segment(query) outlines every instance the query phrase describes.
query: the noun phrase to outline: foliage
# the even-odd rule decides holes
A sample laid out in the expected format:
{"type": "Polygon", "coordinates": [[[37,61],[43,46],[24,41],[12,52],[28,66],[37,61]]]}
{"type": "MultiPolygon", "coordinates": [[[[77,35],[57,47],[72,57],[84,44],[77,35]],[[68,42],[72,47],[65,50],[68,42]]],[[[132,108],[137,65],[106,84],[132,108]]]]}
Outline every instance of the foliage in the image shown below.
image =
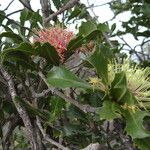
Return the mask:
{"type": "MultiPolygon", "coordinates": [[[[141,65],[145,67],[148,66],[149,66],[149,60],[150,56],[148,47],[146,46],[149,44],[150,26],[150,11],[149,9],[150,5],[150,1],[148,0],[127,0],[125,1],[117,0],[109,4],[111,8],[114,12],[116,18],[119,14],[126,12],[130,12],[131,14],[131,16],[128,21],[122,21],[122,28],[124,29],[120,29],[113,35],[122,36],[127,34],[131,34],[137,41],[141,38],[143,39],[141,42],[141,44],[135,45],[135,47],[130,46],[122,37],[121,39],[124,47],[125,46],[128,48],[125,50],[128,50],[131,56],[137,57],[137,58],[141,63],[141,65]]],[[[113,27],[112,25],[112,30],[114,26],[114,30],[115,28],[115,23],[113,27]]]]}
{"type": "MultiPolygon", "coordinates": [[[[78,32],[69,42],[62,53],[65,55],[63,63],[61,60],[60,54],[56,48],[49,41],[45,42],[49,37],[44,37],[44,43],[36,42],[32,42],[28,39],[38,36],[34,29],[40,29],[42,25],[42,17],[38,11],[36,12],[24,8],[20,14],[20,19],[17,23],[8,18],[4,11],[0,11],[0,23],[4,31],[0,34],[1,47],[0,54],[0,139],[3,149],[8,149],[13,146],[14,149],[34,149],[27,131],[33,130],[33,136],[39,145],[44,149],[51,149],[60,144],[71,149],[81,149],[88,146],[89,144],[97,142],[108,149],[113,149],[138,148],[142,150],[147,150],[150,148],[149,144],[150,132],[149,126],[150,110],[150,82],[149,78],[150,74],[150,68],[143,69],[128,59],[120,59],[109,45],[103,34],[109,30],[107,24],[97,23],[89,14],[84,4],[77,3],[74,9],[66,10],[63,15],[65,16],[64,20],[60,20],[56,17],[54,22],[60,25],[67,26],[69,21],[73,22],[84,18],[79,28],[78,32]],[[22,108],[29,117],[25,118],[20,112],[22,108]],[[31,28],[24,27],[27,20],[31,28]],[[28,120],[31,124],[32,128],[25,125],[28,120]],[[92,45],[88,44],[92,41],[92,45]]],[[[57,0],[52,2],[57,10],[67,3],[67,0],[57,0]]],[[[122,11],[120,7],[125,9],[131,9],[129,3],[121,6],[116,2],[111,6],[115,9],[122,11]]],[[[143,17],[148,14],[148,8],[144,3],[143,10],[143,17]]],[[[134,12],[137,6],[132,5],[134,12]]],[[[51,23],[49,28],[53,28],[51,23]]],[[[135,32],[135,27],[131,32],[135,32]]],[[[123,26],[127,28],[128,24],[123,26]]],[[[138,20],[135,22],[140,24],[138,20]]],[[[139,32],[135,37],[139,36],[139,32]]],[[[143,37],[146,34],[142,33],[143,37]]],[[[65,32],[65,29],[61,29],[65,32]]]]}

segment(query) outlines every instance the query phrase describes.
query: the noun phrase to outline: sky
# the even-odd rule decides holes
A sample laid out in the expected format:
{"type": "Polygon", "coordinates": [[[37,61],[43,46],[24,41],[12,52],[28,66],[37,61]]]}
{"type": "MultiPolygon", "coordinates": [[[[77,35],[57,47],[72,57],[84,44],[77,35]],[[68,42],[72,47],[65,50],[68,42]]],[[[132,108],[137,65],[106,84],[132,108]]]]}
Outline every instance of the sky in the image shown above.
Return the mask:
{"type": "MultiPolygon", "coordinates": [[[[110,10],[109,5],[102,5],[105,4],[112,1],[113,0],[87,0],[82,0],[80,1],[88,6],[88,2],[89,2],[90,5],[94,4],[95,5],[101,5],[103,6],[95,7],[93,10],[97,17],[98,16],[99,23],[105,23],[103,22],[109,21],[109,24],[112,25],[114,23],[116,23],[117,27],[117,29],[122,29],[121,24],[122,21],[128,21],[131,15],[129,12],[126,12],[119,15],[112,21],[110,21],[113,17],[113,13],[111,9],[110,10]]],[[[136,45],[141,43],[142,38],[138,40],[138,41],[134,39],[132,35],[129,34],[124,36],[125,41],[132,47],[134,47],[136,45]]],[[[22,9],[23,7],[19,0],[14,0],[14,1],[7,11],[7,13],[10,13],[16,10],[22,9]]],[[[34,11],[40,9],[40,0],[31,0],[31,5],[34,11]],[[36,1],[36,5],[35,3],[36,1]]],[[[0,10],[2,10],[7,7],[7,5],[12,1],[10,0],[0,0],[0,10]]],[[[10,17],[15,20],[19,17],[19,13],[11,16],[10,17]]],[[[94,16],[90,10],[89,8],[90,14],[94,16]]],[[[120,39],[116,38],[114,39],[118,40],[120,39]]]]}

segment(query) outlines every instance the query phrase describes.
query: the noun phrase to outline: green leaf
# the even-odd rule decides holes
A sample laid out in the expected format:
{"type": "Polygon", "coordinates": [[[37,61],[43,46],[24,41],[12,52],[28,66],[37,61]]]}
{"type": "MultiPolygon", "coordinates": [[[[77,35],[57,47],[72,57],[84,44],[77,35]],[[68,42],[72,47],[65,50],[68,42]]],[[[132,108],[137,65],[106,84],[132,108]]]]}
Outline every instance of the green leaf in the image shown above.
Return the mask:
{"type": "MultiPolygon", "coordinates": [[[[25,24],[25,23],[28,19],[29,12],[28,9],[26,9],[26,8],[22,10],[20,14],[20,23],[23,27],[25,24]]],[[[20,28],[21,34],[24,35],[25,35],[25,33],[26,29],[22,28],[20,28]]],[[[31,16],[31,15],[30,14],[30,16],[31,16]]]]}
{"type": "Polygon", "coordinates": [[[103,83],[108,84],[108,67],[107,60],[104,56],[102,52],[100,50],[98,46],[97,46],[94,52],[87,60],[89,63],[93,65],[93,67],[95,67],[97,73],[100,78],[102,79],[103,83]]]}
{"type": "Polygon", "coordinates": [[[50,114],[50,119],[48,120],[53,121],[54,121],[61,115],[63,107],[64,109],[65,107],[66,102],[62,99],[59,97],[57,97],[53,96],[50,101],[51,101],[50,110],[51,114],[50,112],[51,116],[50,114]]]}
{"type": "Polygon", "coordinates": [[[72,87],[81,88],[91,89],[92,88],[91,85],[80,79],[74,74],[65,68],[63,67],[54,67],[48,74],[47,79],[48,83],[52,86],[62,88],[72,87]]]}
{"type": "Polygon", "coordinates": [[[20,21],[21,25],[24,25],[25,21],[26,21],[28,16],[28,11],[29,13],[28,8],[27,10],[26,8],[22,10],[20,14],[20,21]]]}
{"type": "Polygon", "coordinates": [[[114,23],[111,27],[111,32],[115,32],[114,31],[116,28],[116,23],[114,23]]]}
{"type": "Polygon", "coordinates": [[[108,32],[109,30],[108,26],[107,25],[103,23],[104,24],[101,23],[99,24],[98,24],[97,28],[102,32],[108,32]]]}
{"type": "Polygon", "coordinates": [[[35,52],[31,45],[28,43],[25,42],[21,43],[18,47],[14,48],[10,48],[6,49],[2,52],[2,59],[3,63],[6,61],[11,61],[15,62],[19,65],[22,65],[23,67],[28,69],[29,68],[34,70],[35,68],[36,70],[36,66],[34,62],[32,61],[31,56],[35,54],[35,52]]]}
{"type": "Polygon", "coordinates": [[[23,42],[23,40],[19,35],[12,32],[4,32],[0,34],[0,38],[4,37],[8,38],[14,42],[14,43],[21,44],[19,43],[23,42]]]}
{"type": "Polygon", "coordinates": [[[133,140],[135,145],[139,148],[141,149],[139,150],[149,150],[150,148],[150,138],[145,138],[141,139],[135,139],[133,140]]]}
{"type": "Polygon", "coordinates": [[[39,22],[42,26],[42,17],[39,12],[39,9],[37,12],[33,12],[32,17],[30,19],[31,26],[30,27],[31,29],[36,28],[40,27],[39,26],[38,24],[39,22]]]}
{"type": "Polygon", "coordinates": [[[71,12],[70,16],[69,16],[67,21],[69,21],[74,18],[78,16],[81,12],[81,7],[80,9],[77,5],[77,7],[75,7],[74,11],[71,12]]]}
{"type": "Polygon", "coordinates": [[[5,14],[6,15],[4,11],[0,10],[0,26],[5,18],[5,14]]]}
{"type": "Polygon", "coordinates": [[[92,40],[95,40],[96,38],[99,34],[99,30],[95,30],[93,31],[89,34],[86,36],[82,36],[80,35],[70,41],[67,47],[68,52],[69,51],[75,50],[83,45],[82,44],[86,43],[85,42],[87,43],[92,40]]]}
{"type": "Polygon", "coordinates": [[[128,86],[127,85],[126,74],[123,72],[119,72],[121,73],[116,73],[115,76],[114,81],[113,79],[112,86],[115,88],[120,88],[128,86]]]}
{"type": "Polygon", "coordinates": [[[69,124],[67,125],[62,127],[62,129],[61,129],[64,135],[66,136],[70,136],[78,134],[82,134],[83,133],[85,128],[84,128],[81,126],[74,124],[69,124]]]}
{"type": "Polygon", "coordinates": [[[97,26],[92,22],[90,21],[86,21],[88,22],[82,22],[82,24],[79,28],[79,35],[83,36],[84,37],[88,36],[89,34],[96,30],[97,30],[97,26]]]}
{"type": "Polygon", "coordinates": [[[111,87],[112,85],[111,92],[112,94],[114,99],[118,101],[120,101],[125,94],[126,94],[127,90],[127,85],[126,76],[124,72],[120,72],[122,73],[117,73],[116,72],[115,77],[113,81],[111,87]]]}
{"type": "Polygon", "coordinates": [[[3,56],[6,57],[4,56],[12,52],[17,52],[18,51],[22,52],[26,54],[31,54],[29,55],[35,54],[35,52],[31,45],[30,44],[26,42],[22,42],[18,47],[5,49],[2,53],[3,56]]]}
{"type": "Polygon", "coordinates": [[[143,126],[143,121],[144,117],[149,116],[150,116],[150,114],[147,114],[149,113],[143,111],[137,110],[135,112],[127,111],[129,110],[124,110],[123,116],[124,115],[126,121],[126,125],[125,130],[129,136],[130,135],[133,139],[139,138],[138,139],[149,137],[150,137],[150,133],[147,131],[146,130],[143,126]]]}
{"type": "Polygon", "coordinates": [[[71,40],[68,45],[67,48],[68,51],[76,50],[78,48],[82,46],[84,38],[81,36],[77,36],[77,37],[71,40]]]}
{"type": "Polygon", "coordinates": [[[79,30],[79,32],[76,38],[71,40],[68,45],[67,48],[68,51],[75,50],[80,47],[86,42],[87,43],[92,40],[96,40],[97,38],[95,37],[100,36],[101,36],[100,32],[101,34],[100,30],[98,30],[97,26],[93,23],[90,21],[86,21],[88,22],[83,22],[80,27],[79,30]]]}
{"type": "Polygon", "coordinates": [[[103,119],[112,120],[116,118],[120,118],[122,116],[119,114],[120,110],[119,105],[116,103],[109,100],[105,100],[103,103],[103,105],[100,111],[99,112],[100,118],[103,119]]]}
{"type": "Polygon", "coordinates": [[[117,73],[116,72],[115,77],[112,83],[111,88],[110,90],[113,97],[114,100],[115,98],[115,100],[123,103],[124,104],[126,103],[130,105],[134,105],[135,101],[135,100],[132,94],[129,90],[127,86],[127,82],[125,73],[123,72],[119,72],[121,73],[117,73]]]}
{"type": "Polygon", "coordinates": [[[55,48],[48,43],[45,43],[41,45],[39,42],[37,42],[34,44],[36,55],[38,55],[45,58],[49,64],[52,64],[57,66],[58,64],[59,66],[60,60],[60,59],[57,52],[55,48]]]}

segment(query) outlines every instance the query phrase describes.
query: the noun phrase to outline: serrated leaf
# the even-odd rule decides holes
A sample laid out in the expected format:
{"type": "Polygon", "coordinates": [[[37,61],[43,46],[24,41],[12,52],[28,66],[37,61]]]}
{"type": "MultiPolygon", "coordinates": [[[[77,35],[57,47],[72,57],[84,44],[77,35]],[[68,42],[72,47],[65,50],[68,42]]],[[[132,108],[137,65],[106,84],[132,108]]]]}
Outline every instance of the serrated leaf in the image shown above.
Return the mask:
{"type": "Polygon", "coordinates": [[[113,79],[112,86],[115,88],[119,88],[126,87],[127,86],[127,82],[125,73],[123,72],[119,72],[121,73],[116,73],[115,76],[114,81],[113,79]]]}
{"type": "Polygon", "coordinates": [[[53,69],[48,73],[47,80],[50,85],[56,87],[63,88],[72,87],[79,88],[92,89],[91,85],[88,83],[84,81],[79,78],[74,74],[65,68],[63,67],[53,67],[53,69]]]}
{"type": "Polygon", "coordinates": [[[112,85],[111,92],[112,94],[114,99],[118,101],[120,101],[125,94],[126,94],[127,90],[127,85],[126,76],[124,72],[119,72],[121,73],[117,73],[116,72],[115,77],[113,81],[111,87],[112,85]]]}
{"type": "Polygon", "coordinates": [[[108,67],[107,60],[104,56],[102,52],[100,50],[98,46],[97,46],[94,52],[87,60],[89,63],[93,65],[93,67],[95,67],[97,73],[100,78],[102,79],[103,83],[108,84],[108,67]]]}
{"type": "Polygon", "coordinates": [[[117,73],[116,72],[115,77],[111,85],[111,90],[110,90],[112,95],[115,100],[124,103],[122,104],[126,103],[130,105],[134,105],[135,100],[132,94],[129,90],[127,86],[127,82],[125,73],[123,72],[119,72],[121,73],[117,73]]]}
{"type": "Polygon", "coordinates": [[[143,111],[137,110],[135,112],[127,111],[129,110],[124,110],[123,116],[124,115],[126,121],[126,125],[125,130],[129,136],[130,135],[133,139],[139,138],[138,139],[149,137],[150,137],[150,132],[146,131],[146,130],[143,126],[143,121],[144,117],[149,116],[150,116],[150,114],[147,114],[149,113],[143,111]]]}
{"type": "Polygon", "coordinates": [[[120,118],[122,116],[117,112],[120,112],[119,107],[120,106],[116,104],[116,103],[109,100],[105,100],[103,103],[103,105],[100,111],[99,110],[100,119],[103,119],[112,120],[116,118],[120,118]]]}

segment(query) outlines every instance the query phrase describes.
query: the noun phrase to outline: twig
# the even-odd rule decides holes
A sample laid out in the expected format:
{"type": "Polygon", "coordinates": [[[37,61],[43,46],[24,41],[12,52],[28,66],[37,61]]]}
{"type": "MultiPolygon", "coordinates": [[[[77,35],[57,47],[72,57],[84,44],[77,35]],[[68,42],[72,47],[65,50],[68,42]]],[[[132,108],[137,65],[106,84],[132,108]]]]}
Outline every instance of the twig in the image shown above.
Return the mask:
{"type": "Polygon", "coordinates": [[[110,4],[112,2],[106,2],[108,3],[99,4],[101,5],[88,4],[89,6],[85,8],[89,9],[99,7],[110,4]]]}
{"type": "Polygon", "coordinates": [[[53,145],[54,145],[60,149],[63,150],[70,150],[70,149],[64,146],[50,138],[45,132],[38,117],[37,118],[37,124],[45,140],[52,144],[53,145]]]}
{"type": "Polygon", "coordinates": [[[5,18],[9,21],[18,26],[27,30],[31,32],[35,35],[38,36],[36,33],[29,28],[21,25],[14,20],[9,18],[9,17],[4,15],[0,13],[0,17],[1,16],[5,18]]]}
{"type": "Polygon", "coordinates": [[[40,0],[41,5],[42,9],[42,13],[44,18],[47,18],[49,16],[50,12],[50,4],[48,0],[40,0]]]}
{"type": "Polygon", "coordinates": [[[6,123],[8,123],[8,127],[6,128],[9,130],[6,130],[5,134],[4,134],[2,139],[3,147],[5,150],[7,146],[8,148],[6,149],[9,149],[9,144],[7,143],[10,139],[10,135],[11,137],[13,130],[17,127],[15,126],[19,126],[17,125],[22,121],[20,117],[18,115],[14,115],[9,117],[13,117],[8,119],[11,119],[6,121],[9,121],[6,123]]]}
{"type": "Polygon", "coordinates": [[[24,9],[20,9],[18,10],[17,10],[6,15],[8,17],[14,14],[22,11],[24,9]]]}
{"type": "Polygon", "coordinates": [[[138,54],[135,49],[132,48],[124,39],[124,38],[118,36],[125,44],[126,45],[133,51],[139,60],[140,61],[142,62],[142,59],[138,54]]]}
{"type": "MultiPolygon", "coordinates": [[[[84,104],[78,103],[80,102],[76,100],[63,94],[63,93],[56,89],[57,88],[52,87],[48,84],[46,79],[42,72],[39,72],[39,75],[43,80],[48,87],[49,89],[46,91],[49,92],[49,90],[53,93],[65,100],[65,101],[70,103],[77,107],[81,110],[86,113],[96,113],[97,109],[98,108],[92,107],[90,105],[86,104],[82,105],[84,104]]],[[[43,95],[46,93],[41,94],[43,93],[37,95],[43,95]]]]}
{"type": "Polygon", "coordinates": [[[80,150],[100,150],[101,148],[100,144],[98,143],[92,143],[90,144],[85,148],[80,150]]]}
{"type": "Polygon", "coordinates": [[[36,98],[45,97],[50,93],[51,93],[51,89],[46,89],[48,90],[43,90],[43,92],[41,93],[36,93],[35,96],[36,98]]]}
{"type": "Polygon", "coordinates": [[[8,9],[13,2],[15,0],[12,0],[4,10],[5,11],[8,9]]]}
{"type": "Polygon", "coordinates": [[[56,12],[50,15],[49,17],[45,18],[45,21],[43,22],[47,23],[51,20],[52,20],[58,15],[71,8],[75,6],[80,0],[70,0],[70,1],[56,12]]]}
{"type": "MultiPolygon", "coordinates": [[[[103,32],[103,35],[107,42],[110,46],[112,48],[114,48],[114,46],[110,40],[107,34],[103,32]]],[[[89,10],[90,8],[92,12],[96,19],[98,18],[97,17],[92,7],[90,7],[90,5],[89,0],[87,0],[88,6],[89,4],[89,10]]],[[[97,20],[97,21],[98,21],[99,20],[97,20]]]]}
{"type": "Polygon", "coordinates": [[[105,33],[103,33],[103,35],[105,38],[107,42],[110,46],[112,48],[114,48],[114,46],[110,40],[107,34],[105,33]]]}
{"type": "Polygon", "coordinates": [[[13,103],[14,103],[17,110],[19,114],[22,119],[27,131],[28,138],[32,146],[32,150],[37,150],[38,146],[37,148],[37,144],[34,137],[34,133],[32,125],[29,117],[26,111],[20,104],[15,101],[15,100],[17,96],[17,95],[14,84],[13,80],[11,76],[5,69],[1,64],[0,66],[0,70],[2,74],[6,81],[7,81],[9,90],[13,103]]]}

